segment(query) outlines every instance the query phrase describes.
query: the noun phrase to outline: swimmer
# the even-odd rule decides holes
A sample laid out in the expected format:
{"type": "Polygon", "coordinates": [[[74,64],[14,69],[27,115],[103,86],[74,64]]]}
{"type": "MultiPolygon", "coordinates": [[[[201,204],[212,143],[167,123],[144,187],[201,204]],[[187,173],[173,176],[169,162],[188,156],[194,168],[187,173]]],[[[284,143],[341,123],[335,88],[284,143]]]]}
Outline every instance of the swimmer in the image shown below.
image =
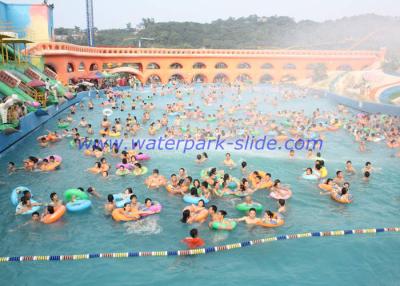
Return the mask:
{"type": "Polygon", "coordinates": [[[159,170],[158,169],[154,169],[152,173],[145,181],[145,185],[150,189],[154,189],[158,188],[167,184],[167,181],[165,177],[159,174],[159,170]]]}
{"type": "Polygon", "coordinates": [[[187,237],[181,241],[181,242],[186,244],[189,249],[193,249],[198,248],[205,245],[205,244],[204,240],[199,237],[198,236],[198,230],[195,228],[190,230],[190,237],[187,237]]]}
{"type": "Polygon", "coordinates": [[[54,215],[55,209],[53,206],[49,205],[49,206],[46,207],[48,208],[45,208],[41,218],[41,222],[44,222],[46,217],[49,216],[51,216],[53,213],[54,215]]]}
{"type": "Polygon", "coordinates": [[[290,159],[294,159],[295,157],[295,152],[293,149],[289,151],[289,157],[290,159]]]}
{"type": "Polygon", "coordinates": [[[180,168],[178,172],[178,179],[185,179],[187,176],[186,170],[184,168],[180,168]]]}
{"type": "Polygon", "coordinates": [[[363,173],[368,172],[371,174],[374,170],[373,166],[372,168],[372,163],[370,162],[366,162],[364,168],[362,170],[363,173]]]}
{"type": "Polygon", "coordinates": [[[94,166],[90,168],[89,168],[86,170],[94,174],[100,174],[102,171],[102,166],[100,162],[96,162],[94,166]]]}
{"type": "Polygon", "coordinates": [[[22,197],[21,200],[20,204],[18,206],[16,211],[16,215],[19,215],[31,210],[33,206],[40,206],[43,204],[39,203],[32,203],[31,200],[25,197],[22,197]]]}
{"type": "Polygon", "coordinates": [[[7,170],[9,175],[11,175],[11,174],[16,172],[17,170],[17,169],[14,162],[8,162],[7,170]]]}
{"type": "Polygon", "coordinates": [[[242,163],[241,161],[241,171],[242,175],[247,177],[249,175],[248,173],[247,166],[247,162],[243,161],[242,163]]]}
{"type": "Polygon", "coordinates": [[[352,165],[352,163],[349,159],[347,162],[346,160],[346,164],[345,169],[348,174],[355,174],[356,172],[356,171],[352,165]]]}
{"type": "Polygon", "coordinates": [[[343,174],[343,172],[339,170],[339,171],[336,172],[336,176],[333,180],[333,182],[339,186],[342,186],[345,180],[343,174]]]}
{"type": "Polygon", "coordinates": [[[232,230],[233,228],[233,226],[232,221],[225,218],[227,216],[227,212],[223,210],[219,210],[215,216],[215,221],[214,219],[211,223],[210,221],[210,225],[212,225],[212,222],[219,222],[221,225],[222,226],[218,229],[225,230],[232,230]]]}
{"type": "Polygon", "coordinates": [[[88,187],[87,191],[89,194],[90,195],[97,198],[101,198],[101,196],[96,190],[94,187],[88,187]]]}
{"type": "Polygon", "coordinates": [[[60,200],[57,194],[58,193],[53,192],[50,195],[50,197],[51,203],[49,204],[55,207],[58,207],[62,205],[63,205],[63,204],[62,200],[60,200]]]}
{"type": "Polygon", "coordinates": [[[236,163],[231,159],[231,155],[230,153],[226,153],[225,158],[224,162],[223,160],[224,165],[230,168],[231,169],[235,167],[236,167],[236,163]]]}
{"type": "Polygon", "coordinates": [[[201,164],[208,160],[208,156],[207,153],[203,152],[205,153],[199,154],[198,154],[195,161],[197,164],[201,164]]]}
{"type": "Polygon", "coordinates": [[[370,177],[370,172],[369,171],[365,171],[363,174],[363,179],[364,181],[368,181],[370,177]]]}
{"type": "Polygon", "coordinates": [[[31,220],[34,222],[40,222],[40,216],[39,212],[33,212],[31,216],[31,220]]]}
{"type": "Polygon", "coordinates": [[[87,134],[91,135],[94,134],[94,131],[91,124],[87,124],[87,131],[86,129],[87,134]]]}
{"type": "Polygon", "coordinates": [[[272,224],[278,224],[284,218],[278,213],[274,213],[269,210],[266,210],[263,218],[261,219],[263,223],[272,224]]]}
{"type": "Polygon", "coordinates": [[[110,193],[107,197],[107,202],[104,206],[105,210],[107,214],[111,214],[114,209],[116,208],[116,204],[114,200],[114,196],[111,194],[110,193]]]}
{"type": "Polygon", "coordinates": [[[256,217],[256,209],[252,208],[250,208],[247,216],[245,216],[240,218],[234,219],[234,221],[239,222],[245,222],[247,224],[253,224],[253,225],[261,221],[260,220],[260,219],[256,217]]]}
{"type": "Polygon", "coordinates": [[[129,218],[135,219],[135,220],[140,218],[140,214],[135,210],[132,209],[130,204],[129,203],[125,203],[123,207],[124,208],[117,209],[117,212],[129,218]]]}
{"type": "Polygon", "coordinates": [[[286,201],[284,199],[280,199],[277,201],[278,207],[278,213],[285,213],[286,211],[286,201]]]}

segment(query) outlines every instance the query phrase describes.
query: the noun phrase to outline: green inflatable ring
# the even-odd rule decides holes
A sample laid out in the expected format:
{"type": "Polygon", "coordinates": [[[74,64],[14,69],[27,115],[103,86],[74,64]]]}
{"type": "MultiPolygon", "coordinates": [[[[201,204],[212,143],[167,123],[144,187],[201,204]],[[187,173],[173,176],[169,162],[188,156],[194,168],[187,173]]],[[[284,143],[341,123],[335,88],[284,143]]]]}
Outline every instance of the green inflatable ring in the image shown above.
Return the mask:
{"type": "Polygon", "coordinates": [[[57,124],[57,127],[60,129],[65,129],[69,127],[70,123],[66,122],[61,123],[57,124]]]}
{"type": "Polygon", "coordinates": [[[260,135],[262,133],[258,130],[254,130],[250,132],[251,135],[256,136],[260,135]]]}
{"type": "Polygon", "coordinates": [[[142,172],[140,174],[136,174],[133,169],[132,173],[134,176],[138,176],[146,174],[148,172],[148,168],[144,166],[142,168],[142,172]]]}
{"type": "Polygon", "coordinates": [[[236,209],[240,211],[247,212],[252,208],[253,208],[257,211],[255,212],[261,212],[263,208],[263,206],[261,204],[257,203],[250,204],[250,205],[245,203],[241,203],[237,205],[236,204],[236,209]]]}
{"type": "MultiPolygon", "coordinates": [[[[228,230],[224,228],[228,227],[226,223],[217,222],[213,222],[212,225],[212,229],[217,230],[228,230]]],[[[236,228],[237,224],[237,222],[235,221],[230,221],[231,227],[232,225],[232,230],[236,228]]]]}
{"type": "Polygon", "coordinates": [[[122,170],[122,171],[118,169],[116,172],[116,175],[119,176],[125,176],[129,174],[131,172],[127,169],[122,170]]]}
{"type": "Polygon", "coordinates": [[[79,200],[89,200],[89,197],[87,193],[80,191],[82,190],[76,189],[69,189],[64,192],[64,200],[68,202],[72,200],[72,196],[74,196],[79,200]]]}
{"type": "Polygon", "coordinates": [[[217,118],[207,118],[207,121],[210,122],[216,122],[217,120],[217,118]]]}

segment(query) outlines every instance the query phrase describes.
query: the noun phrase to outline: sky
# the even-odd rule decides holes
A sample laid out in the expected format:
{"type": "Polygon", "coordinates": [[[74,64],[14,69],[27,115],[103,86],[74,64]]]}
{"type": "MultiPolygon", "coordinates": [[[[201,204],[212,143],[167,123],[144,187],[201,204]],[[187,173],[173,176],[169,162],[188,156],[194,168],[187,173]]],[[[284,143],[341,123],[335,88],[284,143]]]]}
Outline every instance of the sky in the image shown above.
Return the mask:
{"type": "MultiPolygon", "coordinates": [[[[243,17],[254,14],[261,16],[289,16],[297,20],[307,19],[317,21],[332,20],[344,17],[369,13],[388,16],[400,16],[400,0],[139,0],[94,0],[94,24],[98,29],[115,28],[125,28],[127,23],[132,23],[132,28],[140,23],[142,18],[154,18],[156,22],[177,21],[191,21],[203,23],[210,22],[217,19],[225,19],[231,17],[243,17]]],[[[86,27],[85,11],[86,7],[86,0],[47,0],[55,5],[54,16],[55,27],[71,27],[78,26],[82,28],[86,27]]],[[[41,0],[1,0],[7,3],[41,3],[41,0]]]]}

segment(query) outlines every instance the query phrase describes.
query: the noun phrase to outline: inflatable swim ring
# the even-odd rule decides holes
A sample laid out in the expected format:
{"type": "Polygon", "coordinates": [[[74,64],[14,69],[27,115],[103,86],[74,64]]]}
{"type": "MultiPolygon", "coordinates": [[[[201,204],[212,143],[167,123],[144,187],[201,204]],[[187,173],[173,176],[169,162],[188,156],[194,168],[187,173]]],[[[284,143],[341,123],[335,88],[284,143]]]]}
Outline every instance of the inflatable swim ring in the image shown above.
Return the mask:
{"type": "Polygon", "coordinates": [[[136,176],[138,176],[146,174],[148,172],[148,168],[144,166],[142,167],[140,172],[137,172],[136,169],[133,169],[132,174],[136,176]]]}
{"type": "MultiPolygon", "coordinates": [[[[139,209],[142,211],[150,211],[155,213],[153,214],[161,212],[162,208],[162,205],[158,202],[154,201],[156,202],[153,202],[151,206],[148,208],[144,206],[139,209]]],[[[141,214],[141,217],[145,217],[150,215],[152,214],[141,214]]]]}
{"type": "Polygon", "coordinates": [[[109,132],[109,134],[107,134],[111,137],[120,137],[121,133],[119,132],[109,132]]]}
{"type": "Polygon", "coordinates": [[[276,222],[268,221],[270,222],[265,221],[261,221],[256,223],[256,225],[267,228],[272,228],[281,226],[286,222],[282,219],[278,219],[276,222]]]}
{"type": "Polygon", "coordinates": [[[47,215],[43,217],[42,221],[46,224],[50,224],[55,222],[59,220],[65,213],[66,211],[66,207],[62,205],[56,208],[54,213],[52,214],[47,214],[47,215]]]}
{"type": "Polygon", "coordinates": [[[77,200],[74,202],[68,202],[66,205],[67,210],[70,212],[77,212],[82,211],[91,207],[92,203],[90,200],[77,200]]]}
{"type": "Polygon", "coordinates": [[[306,180],[318,180],[319,178],[319,176],[315,174],[311,174],[307,175],[305,171],[302,175],[302,178],[306,180]]]}
{"type": "Polygon", "coordinates": [[[125,169],[132,170],[134,166],[132,165],[134,164],[129,163],[125,164],[121,163],[117,163],[119,164],[116,164],[116,169],[119,169],[122,165],[125,169]]]}
{"type": "Polygon", "coordinates": [[[282,199],[286,200],[290,198],[292,196],[292,192],[289,190],[283,190],[283,188],[280,192],[284,194],[279,194],[275,192],[271,192],[269,196],[272,198],[277,200],[282,199]]]}
{"type": "Polygon", "coordinates": [[[202,210],[198,213],[194,215],[193,216],[192,221],[196,223],[202,223],[207,219],[208,215],[209,214],[207,209],[203,209],[205,210],[202,210]]]}
{"type": "Polygon", "coordinates": [[[150,160],[151,157],[147,154],[138,154],[136,155],[135,156],[136,160],[141,161],[150,160]]]}
{"type": "Polygon", "coordinates": [[[127,221],[134,221],[139,219],[134,217],[129,217],[122,213],[123,211],[123,209],[121,208],[117,208],[112,211],[112,217],[115,221],[119,222],[120,221],[126,222],[127,221]]]}
{"type": "Polygon", "coordinates": [[[25,191],[29,191],[31,193],[31,197],[33,197],[33,195],[30,189],[26,187],[22,186],[17,186],[12,192],[10,197],[11,203],[15,206],[16,206],[19,204],[21,196],[22,198],[22,193],[25,191]]]}
{"type": "Polygon", "coordinates": [[[352,198],[351,194],[349,199],[338,194],[339,193],[333,192],[331,194],[331,199],[332,199],[337,202],[343,204],[348,204],[352,203],[352,198]]]}
{"type": "MultiPolygon", "coordinates": [[[[217,230],[229,230],[225,228],[229,227],[228,226],[228,224],[226,223],[217,222],[213,222],[211,226],[212,229],[217,230]]],[[[229,221],[230,225],[232,226],[232,230],[236,228],[237,224],[237,222],[235,221],[229,221]]]]}
{"type": "Polygon", "coordinates": [[[68,122],[60,122],[62,123],[58,123],[57,126],[59,129],[65,129],[69,127],[70,123],[68,122]]]}
{"type": "Polygon", "coordinates": [[[122,195],[123,194],[113,194],[113,195],[116,205],[117,208],[123,208],[124,204],[126,203],[130,203],[131,201],[129,197],[124,199],[122,195]]]}
{"type": "Polygon", "coordinates": [[[322,183],[323,184],[319,184],[318,187],[323,190],[331,192],[333,189],[333,187],[331,185],[322,183]]]}
{"type": "Polygon", "coordinates": [[[104,108],[102,112],[103,114],[103,115],[108,117],[112,115],[113,113],[113,111],[111,109],[107,108],[105,110],[104,108]]]}
{"type": "Polygon", "coordinates": [[[246,203],[241,203],[237,205],[236,204],[236,209],[240,211],[248,212],[251,208],[253,208],[257,211],[255,212],[261,212],[263,208],[263,206],[259,203],[248,204],[246,203]]]}
{"type": "Polygon", "coordinates": [[[76,200],[89,200],[89,198],[88,194],[78,189],[69,189],[64,192],[64,200],[68,202],[72,200],[72,196],[75,196],[76,200]]]}
{"type": "MultiPolygon", "coordinates": [[[[41,206],[32,206],[32,208],[31,209],[26,211],[20,214],[23,215],[28,215],[33,213],[34,212],[39,211],[39,210],[41,206]]],[[[22,207],[22,206],[18,204],[16,208],[16,212],[18,212],[22,207]]],[[[32,199],[31,198],[31,203],[37,203],[37,201],[36,201],[32,199]]]]}
{"type": "Polygon", "coordinates": [[[120,170],[119,168],[116,172],[116,175],[119,176],[125,176],[129,174],[130,174],[130,170],[126,169],[120,170]]]}
{"type": "Polygon", "coordinates": [[[193,204],[197,204],[200,200],[203,200],[206,204],[210,201],[204,197],[200,196],[201,197],[196,197],[189,195],[184,195],[183,197],[183,201],[187,203],[193,204]]]}

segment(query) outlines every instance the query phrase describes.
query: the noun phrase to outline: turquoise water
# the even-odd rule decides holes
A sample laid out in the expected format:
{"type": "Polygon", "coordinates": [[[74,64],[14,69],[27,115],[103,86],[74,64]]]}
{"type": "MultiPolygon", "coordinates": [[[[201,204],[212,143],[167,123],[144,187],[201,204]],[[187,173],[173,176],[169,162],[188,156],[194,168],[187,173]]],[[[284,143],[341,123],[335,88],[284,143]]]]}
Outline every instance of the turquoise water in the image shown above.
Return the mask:
{"type": "MultiPolygon", "coordinates": [[[[0,206],[3,211],[0,229],[0,256],[37,255],[166,250],[185,249],[180,240],[186,236],[193,225],[186,225],[179,222],[181,210],[185,205],[181,199],[170,195],[164,190],[146,190],[143,184],[144,177],[112,177],[107,180],[83,171],[94,164],[95,159],[83,156],[81,151],[69,148],[68,139],[43,150],[36,145],[35,138],[45,132],[56,128],[56,120],[51,120],[0,158],[0,165],[4,171],[0,177],[1,185],[0,206]],[[29,217],[15,217],[9,198],[11,190],[20,185],[29,187],[38,201],[49,201],[49,194],[54,191],[61,195],[67,188],[94,186],[103,196],[103,200],[93,200],[93,207],[85,213],[67,213],[59,223],[48,225],[37,225],[26,223],[29,217]],[[141,202],[148,196],[164,205],[162,213],[137,222],[117,223],[103,213],[103,205],[107,194],[119,192],[131,185],[141,202]],[[31,155],[42,157],[59,153],[64,159],[61,169],[51,173],[32,173],[20,172],[7,177],[5,171],[7,161],[13,161],[20,165],[23,159],[31,155]]],[[[147,284],[166,283],[170,285],[190,284],[195,285],[206,284],[281,283],[301,285],[333,285],[337,284],[370,285],[398,285],[400,264],[400,239],[399,234],[386,234],[320,238],[275,242],[258,246],[197,257],[170,257],[93,260],[85,261],[17,263],[0,264],[0,281],[7,281],[9,285],[37,285],[41,283],[84,285],[147,284]]],[[[399,210],[400,196],[398,187],[399,179],[399,160],[391,157],[393,152],[384,147],[384,142],[368,146],[369,151],[363,154],[358,152],[358,145],[343,131],[328,134],[323,152],[330,175],[343,168],[346,160],[352,160],[355,167],[360,170],[366,161],[371,161],[378,170],[367,183],[362,181],[360,175],[347,176],[355,202],[350,205],[341,205],[320,194],[315,183],[299,179],[302,169],[311,165],[312,161],[304,159],[305,152],[297,152],[298,160],[287,160],[287,151],[268,151],[256,153],[242,152],[231,152],[236,163],[245,160],[249,163],[249,170],[267,170],[292,188],[294,195],[288,202],[285,226],[274,229],[253,228],[241,223],[232,233],[212,231],[205,225],[196,225],[207,246],[224,244],[282,234],[343,229],[398,226],[400,219],[399,210]]],[[[240,178],[240,169],[230,171],[222,165],[225,152],[208,152],[210,159],[205,165],[199,166],[194,162],[195,152],[185,154],[170,152],[150,152],[152,159],[145,164],[150,169],[159,168],[162,175],[168,176],[184,166],[192,177],[198,178],[202,168],[216,166],[240,178]]],[[[335,105],[324,98],[313,99],[297,99],[279,105],[279,109],[304,110],[310,112],[317,106],[324,110],[331,110],[335,105]]],[[[240,199],[219,199],[211,202],[228,212],[228,217],[238,217],[242,215],[233,208],[240,199]]],[[[102,116],[98,104],[93,112],[79,110],[74,117],[77,125],[81,116],[85,116],[89,122],[97,122],[102,116]]],[[[259,191],[254,196],[254,200],[262,203],[267,208],[276,210],[276,203],[267,197],[267,191],[259,191]]],[[[276,90],[266,87],[243,95],[244,102],[253,96],[266,96],[278,94],[276,90]]],[[[157,108],[173,101],[173,95],[157,99],[157,108]]],[[[116,112],[111,118],[120,117],[125,118],[129,108],[124,113],[116,112]]],[[[107,157],[108,161],[114,165],[118,163],[118,159],[107,157]]],[[[162,111],[158,109],[152,117],[159,117],[162,111]]],[[[211,113],[218,105],[206,108],[211,113]]],[[[274,111],[271,107],[264,109],[269,112],[274,111]]],[[[141,111],[135,113],[141,118],[141,111]]]]}

